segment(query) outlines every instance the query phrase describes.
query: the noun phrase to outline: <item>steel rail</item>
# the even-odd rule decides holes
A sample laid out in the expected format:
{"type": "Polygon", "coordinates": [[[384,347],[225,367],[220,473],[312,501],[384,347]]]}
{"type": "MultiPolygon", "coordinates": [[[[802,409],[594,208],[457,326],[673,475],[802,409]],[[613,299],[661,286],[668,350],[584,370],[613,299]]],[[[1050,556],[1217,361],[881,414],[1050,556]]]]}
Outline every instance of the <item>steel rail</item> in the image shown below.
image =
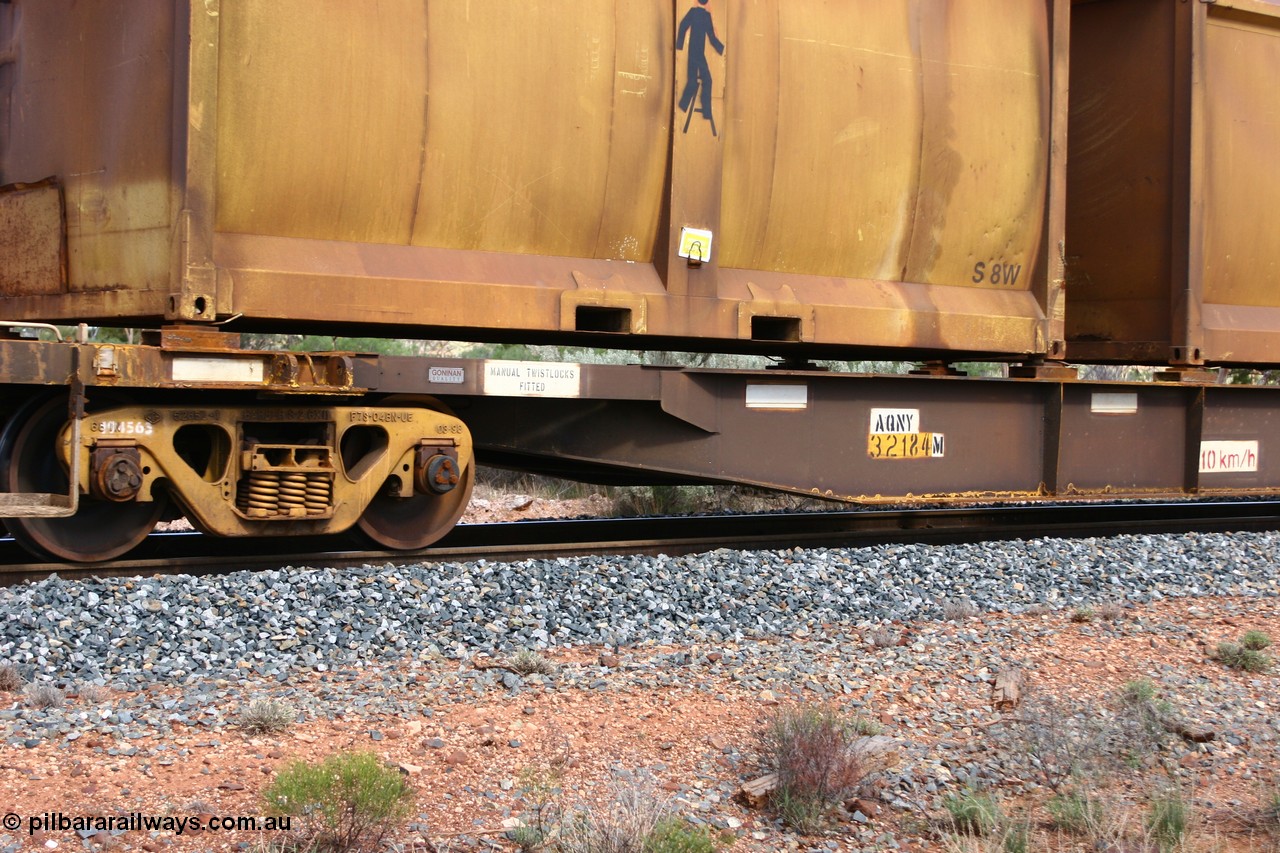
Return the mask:
{"type": "Polygon", "coordinates": [[[858,547],[890,543],[953,543],[1050,536],[1076,538],[1125,534],[1212,531],[1280,530],[1280,500],[1258,501],[1203,501],[1061,504],[919,509],[880,509],[845,511],[554,520],[461,525],[433,547],[413,552],[369,550],[351,538],[220,539],[195,533],[155,533],[126,559],[95,565],[32,563],[12,540],[0,540],[0,586],[41,579],[55,573],[64,578],[179,574],[211,574],[292,566],[343,567],[479,560],[504,561],[598,554],[687,554],[723,548],[858,547]]]}

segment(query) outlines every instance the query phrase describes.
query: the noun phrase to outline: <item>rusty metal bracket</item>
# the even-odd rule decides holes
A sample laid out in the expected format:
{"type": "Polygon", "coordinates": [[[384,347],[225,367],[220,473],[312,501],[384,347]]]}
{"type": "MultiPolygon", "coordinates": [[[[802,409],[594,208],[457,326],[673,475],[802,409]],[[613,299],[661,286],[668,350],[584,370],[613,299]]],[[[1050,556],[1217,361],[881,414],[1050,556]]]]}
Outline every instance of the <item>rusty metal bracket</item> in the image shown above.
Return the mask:
{"type": "MultiPolygon", "coordinates": [[[[241,336],[237,333],[221,332],[208,327],[186,324],[170,324],[162,327],[158,334],[158,343],[162,349],[181,351],[234,351],[241,349],[241,336]]],[[[153,333],[147,337],[154,337],[153,333]]]]}
{"type": "MultiPolygon", "coordinates": [[[[74,516],[79,510],[79,489],[80,457],[79,453],[72,453],[69,475],[69,489],[67,495],[44,493],[0,493],[0,517],[33,517],[58,518],[74,516]]],[[[71,445],[78,448],[81,435],[81,419],[72,420],[71,445]]]]}
{"type": "Polygon", "coordinates": [[[1211,385],[1218,384],[1221,380],[1221,374],[1219,368],[1179,367],[1181,366],[1155,372],[1152,377],[1159,382],[1164,382],[1200,385],[1211,385]]]}
{"type": "Polygon", "coordinates": [[[267,374],[274,393],[351,393],[360,391],[355,382],[355,360],[351,355],[340,353],[328,353],[322,354],[285,352],[269,354],[267,374]]]}
{"type": "Polygon", "coordinates": [[[71,422],[69,478],[68,495],[46,493],[0,493],[0,517],[31,517],[60,518],[74,516],[79,510],[80,458],[81,427],[85,412],[85,401],[84,386],[79,377],[80,348],[74,348],[72,355],[72,371],[69,387],[68,413],[71,422]]]}
{"type": "Polygon", "coordinates": [[[1042,360],[1030,360],[1023,363],[1009,366],[1009,378],[1060,380],[1068,381],[1077,379],[1079,372],[1077,368],[1061,363],[1046,362],[1042,360]]]}
{"type": "Polygon", "coordinates": [[[927,360],[929,361],[918,362],[913,369],[909,371],[909,375],[920,376],[950,376],[963,377],[968,375],[968,373],[955,367],[952,362],[940,360],[927,360]]]}

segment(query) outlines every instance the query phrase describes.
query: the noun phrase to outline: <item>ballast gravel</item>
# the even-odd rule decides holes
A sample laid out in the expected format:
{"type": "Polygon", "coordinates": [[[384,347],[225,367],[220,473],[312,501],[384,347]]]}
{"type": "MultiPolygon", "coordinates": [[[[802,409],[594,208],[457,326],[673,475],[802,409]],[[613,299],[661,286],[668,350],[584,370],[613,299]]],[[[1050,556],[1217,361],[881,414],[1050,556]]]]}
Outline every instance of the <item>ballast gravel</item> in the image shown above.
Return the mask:
{"type": "MultiPolygon", "coordinates": [[[[834,701],[879,724],[903,744],[902,764],[879,781],[878,802],[895,813],[938,808],[945,793],[967,785],[1034,791],[1025,766],[996,744],[987,683],[1004,666],[1028,666],[1059,638],[1064,616],[964,618],[983,611],[1060,610],[1123,603],[1123,619],[1074,625],[1073,665],[1095,674],[1115,671],[1097,649],[1109,642],[1127,642],[1142,673],[1189,718],[1220,733],[1215,744],[1173,746],[1167,756],[1181,782],[1206,773],[1253,783],[1280,765],[1280,734],[1268,676],[1206,680],[1180,667],[1158,662],[1160,647],[1194,648],[1229,622],[1237,632],[1265,612],[1273,627],[1280,590],[1280,533],[1239,533],[753,552],[722,550],[694,556],[556,559],[511,563],[436,563],[343,570],[300,568],[213,576],[42,582],[0,590],[0,662],[12,662],[33,688],[65,689],[75,700],[42,708],[29,695],[7,694],[0,704],[0,744],[22,755],[91,749],[105,761],[167,768],[197,761],[202,749],[242,748],[242,712],[256,699],[273,698],[295,710],[297,722],[344,721],[377,746],[408,725],[435,727],[474,702],[518,702],[529,715],[548,694],[614,697],[636,692],[694,695],[713,706],[747,697],[765,711],[783,701],[834,701]],[[552,649],[571,660],[546,673],[521,674],[496,663],[521,649],[552,649]],[[1181,608],[1186,624],[1142,603],[1193,596],[1230,596],[1212,616],[1195,604],[1181,608]],[[572,646],[605,646],[577,655],[572,646]]],[[[748,737],[711,735],[712,756],[670,790],[686,818],[737,834],[746,851],[898,849],[889,820],[851,820],[848,837],[805,848],[769,814],[747,812],[732,800],[740,782],[761,772],[748,737]]],[[[528,818],[514,775],[481,794],[504,821],[528,818]]],[[[448,761],[452,741],[424,734],[422,762],[448,761]]],[[[478,834],[453,839],[463,849],[487,849],[493,820],[473,822],[478,834]]],[[[1075,696],[1076,685],[1057,685],[1096,714],[1109,715],[1103,693],[1075,696]]],[[[617,779],[636,772],[665,775],[666,752],[650,767],[608,766],[617,779]]],[[[522,762],[524,742],[507,733],[493,741],[522,762]]],[[[21,850],[21,840],[0,833],[0,851],[21,850]]]]}
{"type": "Polygon", "coordinates": [[[433,655],[455,658],[581,644],[629,647],[646,644],[721,643],[814,631],[820,626],[864,627],[882,621],[940,617],[945,607],[964,601],[981,610],[1020,611],[1030,607],[1145,601],[1196,595],[1275,596],[1280,590],[1280,533],[1129,535],[1103,539],[1043,539],[946,546],[904,545],[863,548],[742,552],[729,550],[679,557],[585,557],[503,563],[435,563],[342,570],[299,568],[217,575],[71,581],[50,579],[0,591],[0,659],[16,665],[29,680],[65,685],[91,683],[127,690],[254,675],[286,681],[291,673],[433,655]]]}

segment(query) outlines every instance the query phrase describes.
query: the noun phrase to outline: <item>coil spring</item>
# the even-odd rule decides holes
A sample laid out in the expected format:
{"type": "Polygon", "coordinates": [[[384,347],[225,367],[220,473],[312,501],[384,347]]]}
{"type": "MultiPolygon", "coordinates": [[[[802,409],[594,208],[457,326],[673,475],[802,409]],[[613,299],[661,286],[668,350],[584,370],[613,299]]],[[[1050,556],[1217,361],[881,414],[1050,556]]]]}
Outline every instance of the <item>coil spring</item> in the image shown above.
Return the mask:
{"type": "Polygon", "coordinates": [[[307,474],[299,472],[293,472],[280,475],[280,490],[278,510],[279,514],[292,516],[305,515],[306,490],[307,474]]]}
{"type": "Polygon", "coordinates": [[[244,514],[251,517],[322,515],[328,512],[332,505],[332,483],[325,472],[290,472],[254,471],[240,483],[237,495],[237,508],[244,514]]]}
{"type": "Polygon", "coordinates": [[[237,497],[237,506],[244,514],[254,517],[265,517],[278,514],[280,495],[280,474],[276,472],[254,471],[241,484],[237,497]]]}
{"type": "Polygon", "coordinates": [[[330,509],[332,502],[332,483],[328,476],[319,472],[307,475],[305,493],[305,505],[307,514],[312,515],[325,513],[330,509]]]}

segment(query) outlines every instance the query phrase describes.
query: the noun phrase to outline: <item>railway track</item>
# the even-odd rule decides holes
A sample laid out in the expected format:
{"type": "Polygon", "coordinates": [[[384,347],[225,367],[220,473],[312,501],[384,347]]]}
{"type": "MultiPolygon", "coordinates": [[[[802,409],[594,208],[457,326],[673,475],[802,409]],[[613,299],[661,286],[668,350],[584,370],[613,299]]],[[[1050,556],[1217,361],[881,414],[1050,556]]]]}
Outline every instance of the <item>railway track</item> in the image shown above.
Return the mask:
{"type": "Polygon", "coordinates": [[[263,540],[210,538],[197,533],[154,533],[126,560],[89,566],[35,563],[10,539],[0,539],[0,584],[8,585],[45,578],[54,573],[66,578],[187,573],[204,574],[305,565],[341,568],[375,563],[403,564],[426,561],[511,560],[592,554],[684,554],[720,548],[850,547],[887,543],[951,543],[1046,536],[1071,537],[1146,533],[1280,529],[1280,500],[1259,501],[1201,501],[1064,504],[659,517],[555,520],[461,525],[434,547],[414,552],[369,550],[353,539],[344,537],[263,540]]]}

